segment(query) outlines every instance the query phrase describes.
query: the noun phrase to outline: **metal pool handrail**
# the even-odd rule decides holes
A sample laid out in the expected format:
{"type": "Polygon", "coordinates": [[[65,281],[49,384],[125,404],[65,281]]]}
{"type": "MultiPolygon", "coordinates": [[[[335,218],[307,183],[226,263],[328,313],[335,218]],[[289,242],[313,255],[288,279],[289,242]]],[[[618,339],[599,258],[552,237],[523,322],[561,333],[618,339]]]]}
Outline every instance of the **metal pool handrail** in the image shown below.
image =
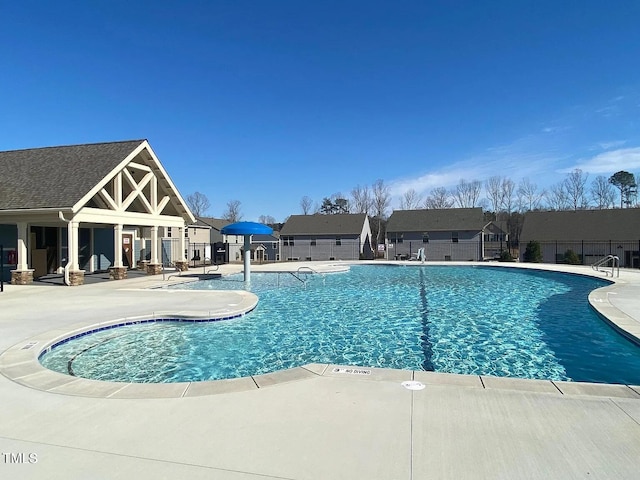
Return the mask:
{"type": "Polygon", "coordinates": [[[612,279],[614,276],[614,272],[619,279],[619,257],[614,255],[608,255],[600,260],[599,260],[592,264],[592,269],[601,272],[605,273],[607,277],[610,272],[612,279]],[[607,263],[611,262],[611,272],[600,267],[607,264],[607,263]]]}

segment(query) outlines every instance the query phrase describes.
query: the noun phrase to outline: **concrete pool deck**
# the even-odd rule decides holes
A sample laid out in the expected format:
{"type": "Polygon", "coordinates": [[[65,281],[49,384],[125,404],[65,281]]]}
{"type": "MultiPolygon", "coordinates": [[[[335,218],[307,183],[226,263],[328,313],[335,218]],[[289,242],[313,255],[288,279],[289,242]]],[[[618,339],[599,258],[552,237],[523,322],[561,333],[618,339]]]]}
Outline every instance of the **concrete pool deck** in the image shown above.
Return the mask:
{"type": "MultiPolygon", "coordinates": [[[[34,367],[33,358],[51,340],[94,324],[177,313],[185,317],[237,314],[251,309],[255,301],[250,293],[168,292],[148,288],[186,280],[177,276],[164,281],[161,275],[75,287],[43,285],[7,286],[0,296],[0,431],[0,478],[135,478],[296,479],[546,478],[640,478],[640,387],[469,376],[315,364],[275,373],[230,381],[167,385],[122,385],[76,379],[34,367]],[[421,390],[408,390],[401,383],[414,380],[427,386],[421,390]]],[[[630,332],[640,328],[640,271],[621,271],[619,283],[596,292],[591,300],[595,307],[630,332]]],[[[589,267],[535,265],[539,268],[593,274],[589,267]]],[[[302,263],[253,266],[255,272],[293,269],[302,263]]],[[[242,270],[240,265],[222,266],[221,274],[242,270]]],[[[336,267],[311,263],[314,270],[325,271],[336,267]]]]}

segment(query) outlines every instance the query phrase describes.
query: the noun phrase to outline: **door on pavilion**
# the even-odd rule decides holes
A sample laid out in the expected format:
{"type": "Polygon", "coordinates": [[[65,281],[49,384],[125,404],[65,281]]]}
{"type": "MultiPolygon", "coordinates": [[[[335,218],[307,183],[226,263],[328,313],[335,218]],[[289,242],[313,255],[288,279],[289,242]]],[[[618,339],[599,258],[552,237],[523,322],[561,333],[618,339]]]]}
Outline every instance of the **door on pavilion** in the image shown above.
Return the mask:
{"type": "Polygon", "coordinates": [[[123,263],[125,267],[132,268],[133,262],[133,234],[123,233],[122,236],[122,255],[123,263]]]}

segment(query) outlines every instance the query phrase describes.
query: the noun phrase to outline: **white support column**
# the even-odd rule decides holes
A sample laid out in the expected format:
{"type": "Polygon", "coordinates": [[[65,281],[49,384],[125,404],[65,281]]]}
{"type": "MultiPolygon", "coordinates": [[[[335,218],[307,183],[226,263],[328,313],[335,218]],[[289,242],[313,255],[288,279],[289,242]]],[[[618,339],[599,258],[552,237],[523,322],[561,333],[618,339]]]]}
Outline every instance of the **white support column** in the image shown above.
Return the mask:
{"type": "Polygon", "coordinates": [[[122,243],[122,236],[123,224],[115,224],[114,227],[114,262],[113,267],[122,268],[123,266],[123,259],[122,252],[123,248],[122,243]]]}
{"type": "Polygon", "coordinates": [[[151,227],[151,253],[150,264],[154,265],[159,264],[158,255],[158,226],[155,225],[151,227]]]}
{"type": "Polygon", "coordinates": [[[29,269],[28,264],[28,248],[29,226],[27,223],[22,222],[17,224],[18,235],[17,240],[17,262],[16,271],[25,271],[29,269]]]}
{"type": "Polygon", "coordinates": [[[250,283],[250,265],[251,243],[251,235],[244,235],[244,282],[250,283]]]}
{"type": "Polygon", "coordinates": [[[115,280],[119,280],[127,278],[127,269],[123,263],[123,224],[113,224],[114,238],[114,255],[113,264],[109,269],[111,279],[115,280]]]}
{"type": "Polygon", "coordinates": [[[75,271],[79,270],[79,239],[78,234],[79,226],[78,222],[70,221],[68,224],[68,231],[67,248],[69,267],[69,271],[75,271]]]}
{"type": "Polygon", "coordinates": [[[186,249],[185,238],[185,228],[187,227],[183,227],[178,229],[179,231],[179,239],[180,237],[179,243],[180,253],[178,257],[180,261],[184,261],[184,262],[188,261],[186,257],[186,252],[185,254],[186,249]]]}
{"type": "Polygon", "coordinates": [[[17,260],[16,269],[11,271],[11,284],[16,285],[24,285],[32,283],[34,270],[29,268],[28,244],[29,238],[29,225],[25,222],[20,222],[16,224],[17,228],[17,260]]]}
{"type": "Polygon", "coordinates": [[[96,271],[97,265],[97,261],[95,257],[95,250],[94,245],[95,241],[94,228],[90,228],[89,253],[89,259],[90,257],[89,266],[89,270],[92,274],[96,271]]]}

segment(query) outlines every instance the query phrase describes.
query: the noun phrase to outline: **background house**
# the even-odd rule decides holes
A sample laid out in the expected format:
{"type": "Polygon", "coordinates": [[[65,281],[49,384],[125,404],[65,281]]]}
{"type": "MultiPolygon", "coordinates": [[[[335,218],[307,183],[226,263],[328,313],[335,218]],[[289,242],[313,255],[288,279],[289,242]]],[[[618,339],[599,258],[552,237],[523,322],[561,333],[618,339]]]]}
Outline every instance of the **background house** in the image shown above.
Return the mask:
{"type": "MultiPolygon", "coordinates": [[[[387,223],[387,254],[390,259],[409,258],[416,254],[417,250],[424,247],[426,260],[477,261],[483,260],[486,256],[485,234],[497,236],[504,233],[495,225],[486,221],[481,208],[454,208],[446,209],[396,210],[390,216],[387,223]]],[[[492,240],[489,251],[493,252],[500,241],[500,237],[486,237],[492,240]]]]}
{"type": "Polygon", "coordinates": [[[583,264],[590,264],[610,254],[620,257],[620,267],[640,268],[640,208],[624,209],[530,212],[525,215],[520,244],[520,258],[523,260],[527,242],[534,241],[540,242],[544,263],[563,263],[567,250],[573,250],[583,264]]]}
{"type": "Polygon", "coordinates": [[[325,215],[317,214],[315,215],[294,215],[290,216],[280,231],[281,253],[280,260],[357,260],[361,258],[370,259],[374,257],[371,247],[371,231],[368,216],[364,214],[341,214],[325,215]]]}
{"type": "Polygon", "coordinates": [[[196,217],[197,223],[199,225],[203,225],[209,227],[209,243],[224,242],[225,236],[221,233],[221,229],[232,222],[227,221],[229,220],[219,218],[211,217],[201,217],[196,217]]]}
{"type": "Polygon", "coordinates": [[[268,235],[260,234],[262,235],[252,235],[251,240],[251,250],[252,248],[251,256],[251,260],[258,263],[280,261],[280,240],[278,231],[272,234],[268,235]]]}
{"type": "MultiPolygon", "coordinates": [[[[230,223],[228,220],[214,217],[197,217],[197,224],[207,226],[209,233],[209,241],[213,263],[218,264],[228,263],[231,258],[235,260],[243,242],[243,239],[237,236],[228,236],[221,233],[222,228],[230,223]],[[234,251],[230,256],[230,250],[234,251]],[[231,246],[228,244],[231,239],[231,246]]],[[[198,244],[201,242],[198,239],[198,244]]]]}

